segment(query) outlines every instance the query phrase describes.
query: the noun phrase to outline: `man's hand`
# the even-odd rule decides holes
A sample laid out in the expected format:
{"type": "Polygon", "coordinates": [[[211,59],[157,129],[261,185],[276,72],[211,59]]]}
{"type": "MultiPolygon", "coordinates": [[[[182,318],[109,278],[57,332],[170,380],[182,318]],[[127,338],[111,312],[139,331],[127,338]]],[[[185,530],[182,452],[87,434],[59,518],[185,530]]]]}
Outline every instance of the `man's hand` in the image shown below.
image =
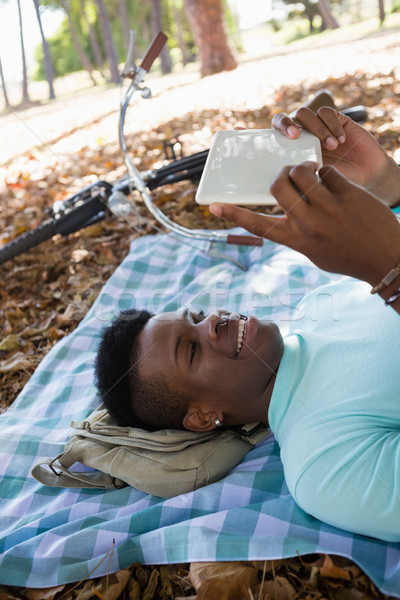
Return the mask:
{"type": "Polygon", "coordinates": [[[341,173],[351,181],[366,188],[387,204],[392,206],[400,201],[400,169],[396,164],[385,152],[378,142],[364,128],[336,110],[329,107],[321,107],[316,114],[305,106],[297,110],[295,118],[296,122],[283,113],[279,113],[274,116],[272,122],[273,127],[279,130],[288,137],[294,139],[300,135],[300,126],[308,130],[320,139],[324,166],[333,166],[341,173]]]}
{"type": "Polygon", "coordinates": [[[333,167],[321,167],[320,172],[321,180],[316,175],[316,163],[306,162],[297,166],[288,166],[283,168],[271,186],[271,191],[285,212],[283,217],[266,216],[241,208],[225,204],[212,204],[209,210],[215,215],[234,222],[254,234],[288,246],[304,254],[322,269],[355,277],[376,285],[400,260],[400,225],[393,213],[374,196],[361,187],[350,182],[333,167]]]}

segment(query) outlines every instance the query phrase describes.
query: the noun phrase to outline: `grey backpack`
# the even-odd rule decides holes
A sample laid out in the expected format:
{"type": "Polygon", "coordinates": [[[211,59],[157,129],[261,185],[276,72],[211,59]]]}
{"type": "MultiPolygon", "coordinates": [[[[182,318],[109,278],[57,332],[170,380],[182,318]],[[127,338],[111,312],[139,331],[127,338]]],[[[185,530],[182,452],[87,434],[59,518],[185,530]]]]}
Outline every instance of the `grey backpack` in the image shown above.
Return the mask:
{"type": "Polygon", "coordinates": [[[163,497],[172,497],[198,488],[221,479],[260,441],[268,435],[269,431],[264,425],[258,424],[247,425],[238,432],[227,429],[218,430],[202,433],[169,429],[152,432],[137,428],[115,426],[106,410],[100,407],[85,420],[71,423],[71,427],[75,429],[63,452],[54,458],[43,458],[33,466],[32,475],[43,484],[51,486],[110,489],[120,488],[130,485],[144,492],[163,497]],[[93,471],[69,470],[76,462],[93,468],[93,471]]]}

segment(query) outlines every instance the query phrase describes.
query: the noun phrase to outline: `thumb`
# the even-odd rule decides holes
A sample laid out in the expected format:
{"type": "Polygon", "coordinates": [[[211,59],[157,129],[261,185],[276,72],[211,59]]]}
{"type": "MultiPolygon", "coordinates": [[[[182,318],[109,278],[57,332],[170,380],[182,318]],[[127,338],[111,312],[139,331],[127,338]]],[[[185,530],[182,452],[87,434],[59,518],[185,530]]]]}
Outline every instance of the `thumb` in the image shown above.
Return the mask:
{"type": "Polygon", "coordinates": [[[269,216],[257,213],[253,211],[228,204],[216,203],[209,206],[210,212],[216,216],[228,221],[230,221],[259,237],[265,238],[275,242],[284,244],[287,243],[287,221],[286,217],[269,216]]]}
{"type": "Polygon", "coordinates": [[[341,192],[354,185],[343,175],[335,168],[331,166],[324,166],[319,169],[319,175],[323,183],[328,190],[335,193],[337,192],[341,192]]]}

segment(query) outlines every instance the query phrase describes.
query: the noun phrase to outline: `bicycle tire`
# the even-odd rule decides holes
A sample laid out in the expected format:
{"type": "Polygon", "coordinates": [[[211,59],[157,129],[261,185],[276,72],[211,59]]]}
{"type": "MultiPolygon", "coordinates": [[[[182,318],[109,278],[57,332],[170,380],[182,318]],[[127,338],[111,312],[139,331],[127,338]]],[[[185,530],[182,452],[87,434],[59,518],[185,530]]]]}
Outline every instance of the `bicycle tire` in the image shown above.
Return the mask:
{"type": "Polygon", "coordinates": [[[25,252],[38,245],[44,241],[53,237],[56,233],[53,221],[53,219],[48,219],[36,228],[24,233],[0,248],[0,265],[13,258],[25,252]]]}

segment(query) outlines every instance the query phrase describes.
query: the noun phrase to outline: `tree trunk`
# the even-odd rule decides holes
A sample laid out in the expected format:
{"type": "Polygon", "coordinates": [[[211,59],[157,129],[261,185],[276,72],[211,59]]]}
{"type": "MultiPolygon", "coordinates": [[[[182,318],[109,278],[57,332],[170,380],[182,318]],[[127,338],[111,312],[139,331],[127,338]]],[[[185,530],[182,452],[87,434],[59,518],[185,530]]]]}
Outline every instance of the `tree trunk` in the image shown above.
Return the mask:
{"type": "Polygon", "coordinates": [[[104,2],[104,0],[96,0],[98,8],[101,25],[104,38],[107,57],[111,82],[118,84],[120,80],[117,57],[109,20],[104,2]]]}
{"type": "Polygon", "coordinates": [[[86,12],[85,4],[85,0],[80,0],[83,18],[88,30],[89,39],[97,67],[101,74],[103,78],[105,78],[102,68],[104,64],[104,59],[102,55],[95,31],[92,25],[88,19],[86,12]]]}
{"type": "Polygon", "coordinates": [[[80,44],[76,29],[74,24],[72,18],[67,0],[60,0],[61,5],[63,9],[67,16],[71,37],[81,63],[84,69],[88,72],[91,79],[94,85],[98,85],[93,75],[93,67],[81,44],[80,44]]]}
{"type": "Polygon", "coordinates": [[[184,0],[184,4],[190,25],[192,29],[198,50],[201,66],[201,75],[206,76],[226,70],[232,70],[237,67],[237,63],[228,44],[227,38],[224,27],[222,0],[204,0],[200,2],[197,0],[184,0]]]}
{"type": "Polygon", "coordinates": [[[45,38],[42,25],[40,12],[39,7],[39,0],[33,0],[41,36],[44,55],[44,59],[45,67],[46,78],[48,82],[49,90],[49,98],[54,100],[55,96],[53,83],[54,77],[54,73],[48,44],[45,38]]]}
{"type": "Polygon", "coordinates": [[[382,26],[384,22],[385,18],[385,11],[384,4],[384,0],[378,0],[379,13],[379,17],[380,25],[382,26]]]}
{"type": "Polygon", "coordinates": [[[129,16],[127,7],[126,0],[118,0],[118,8],[119,16],[121,23],[126,52],[128,51],[129,43],[129,33],[130,29],[129,24],[129,16]]]}
{"type": "Polygon", "coordinates": [[[7,93],[5,80],[4,77],[1,60],[1,57],[0,60],[0,77],[3,90],[4,100],[6,106],[9,107],[11,106],[9,100],[7,93]]]}
{"type": "Polygon", "coordinates": [[[339,25],[334,16],[333,16],[327,3],[325,0],[317,0],[317,7],[320,14],[327,28],[332,29],[339,28],[339,25]]]}
{"type": "MultiPolygon", "coordinates": [[[[154,35],[163,29],[162,24],[162,13],[161,0],[152,0],[151,7],[151,26],[153,35],[154,35]]],[[[167,45],[165,45],[162,50],[160,54],[161,65],[161,69],[163,74],[169,74],[172,70],[172,62],[169,51],[167,45]]]]}
{"type": "Polygon", "coordinates": [[[182,58],[182,63],[184,67],[188,62],[190,62],[192,57],[190,50],[185,42],[183,37],[182,16],[180,8],[176,6],[176,4],[173,0],[172,5],[173,14],[177,29],[177,41],[181,52],[182,58]]]}
{"type": "Polygon", "coordinates": [[[23,77],[22,82],[22,102],[24,103],[29,102],[28,84],[27,75],[27,70],[25,49],[24,40],[22,18],[20,0],[17,0],[19,19],[20,38],[20,42],[22,62],[22,73],[23,77]]]}

